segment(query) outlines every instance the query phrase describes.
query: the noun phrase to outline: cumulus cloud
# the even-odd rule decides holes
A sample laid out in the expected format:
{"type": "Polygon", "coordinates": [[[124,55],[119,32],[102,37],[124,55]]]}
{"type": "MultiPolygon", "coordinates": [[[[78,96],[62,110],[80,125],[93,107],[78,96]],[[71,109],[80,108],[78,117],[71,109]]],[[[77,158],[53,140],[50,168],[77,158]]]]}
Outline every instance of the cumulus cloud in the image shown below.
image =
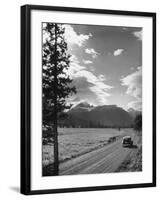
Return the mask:
{"type": "MultiPolygon", "coordinates": [[[[72,48],[73,45],[78,45],[76,46],[80,47],[85,44],[86,41],[91,37],[92,37],[92,34],[91,33],[87,34],[80,34],[76,33],[76,32],[72,26],[70,25],[63,24],[62,27],[66,28],[65,29],[64,36],[68,45],[69,48],[72,48]]],[[[43,42],[47,41],[45,40],[48,39],[49,35],[46,31],[43,31],[43,42]]],[[[47,23],[43,23],[43,27],[44,29],[47,23]]]]}
{"type": "Polygon", "coordinates": [[[84,50],[86,51],[85,52],[90,55],[93,57],[91,58],[96,58],[98,54],[93,48],[88,48],[84,50]]]}
{"type": "Polygon", "coordinates": [[[87,35],[83,34],[77,34],[71,25],[63,25],[64,28],[65,26],[65,37],[68,44],[69,45],[78,45],[80,48],[91,36],[92,38],[92,34],[90,32],[88,35],[86,34],[87,35]]]}
{"type": "Polygon", "coordinates": [[[108,96],[110,96],[109,92],[108,92],[112,87],[106,84],[98,77],[93,74],[93,73],[86,70],[82,70],[72,75],[73,81],[73,83],[76,87],[77,88],[77,92],[76,96],[78,96],[83,100],[87,101],[95,105],[107,104],[108,96]]]}
{"type": "Polygon", "coordinates": [[[90,60],[83,60],[83,63],[86,64],[91,64],[94,63],[90,60]]]}
{"type": "Polygon", "coordinates": [[[114,56],[118,56],[121,55],[124,50],[125,49],[118,49],[114,51],[113,54],[114,56]]]}
{"type": "Polygon", "coordinates": [[[133,32],[133,34],[138,40],[142,40],[142,31],[137,31],[133,32]]]}
{"type": "Polygon", "coordinates": [[[70,67],[68,69],[64,69],[65,74],[71,76],[71,77],[78,72],[82,70],[85,70],[87,68],[85,66],[81,66],[79,61],[77,57],[74,55],[72,55],[70,59],[70,67]]]}
{"type": "Polygon", "coordinates": [[[138,68],[137,71],[136,71],[133,73],[127,76],[122,79],[122,85],[124,85],[128,87],[126,93],[130,95],[135,97],[136,98],[141,98],[142,92],[142,68],[138,68]]]}
{"type": "Polygon", "coordinates": [[[129,75],[121,79],[122,84],[123,86],[127,86],[126,94],[127,94],[135,98],[135,101],[130,102],[128,105],[128,107],[133,107],[134,109],[141,110],[142,106],[142,67],[138,67],[136,71],[129,75]]]}
{"type": "Polygon", "coordinates": [[[98,105],[107,104],[108,97],[110,96],[109,90],[113,87],[108,85],[104,82],[106,80],[104,75],[100,74],[99,76],[94,75],[94,73],[90,71],[84,66],[82,66],[74,56],[74,60],[76,60],[76,62],[72,61],[71,62],[69,69],[66,72],[73,80],[72,84],[76,87],[77,91],[78,92],[74,95],[70,97],[70,102],[75,102],[75,100],[79,99],[79,103],[81,101],[86,101],[92,103],[90,104],[98,105]]]}
{"type": "Polygon", "coordinates": [[[72,77],[79,72],[86,69],[86,67],[85,66],[81,66],[77,61],[77,63],[71,62],[70,66],[67,70],[66,73],[70,76],[72,77]]]}

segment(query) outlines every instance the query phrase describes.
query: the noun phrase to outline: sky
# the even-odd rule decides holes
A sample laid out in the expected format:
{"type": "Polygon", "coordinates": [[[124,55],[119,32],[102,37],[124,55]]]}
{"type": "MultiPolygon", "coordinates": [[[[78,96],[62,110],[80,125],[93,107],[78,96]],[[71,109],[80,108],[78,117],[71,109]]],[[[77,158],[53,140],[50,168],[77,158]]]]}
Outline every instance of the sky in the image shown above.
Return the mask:
{"type": "Polygon", "coordinates": [[[130,108],[138,110],[142,110],[142,27],[126,27],[110,26],[88,25],[64,24],[65,30],[65,38],[68,45],[68,53],[71,54],[71,62],[67,73],[73,80],[72,84],[76,86],[77,90],[77,94],[70,97],[68,101],[75,105],[81,102],[87,102],[95,106],[102,105],[116,105],[125,109],[126,110],[130,108]]]}

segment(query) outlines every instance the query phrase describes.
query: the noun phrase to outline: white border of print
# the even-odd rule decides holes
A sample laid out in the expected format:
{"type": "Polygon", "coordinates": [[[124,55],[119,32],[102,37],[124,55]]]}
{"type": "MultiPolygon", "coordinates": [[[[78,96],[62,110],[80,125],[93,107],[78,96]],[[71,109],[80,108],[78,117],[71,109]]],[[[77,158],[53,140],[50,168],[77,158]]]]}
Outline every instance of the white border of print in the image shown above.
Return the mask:
{"type": "Polygon", "coordinates": [[[152,58],[152,18],[148,17],[126,16],[116,15],[76,13],[53,11],[35,11],[37,10],[31,12],[31,81],[32,85],[31,92],[31,163],[31,190],[43,190],[47,189],[70,188],[80,187],[103,186],[144,183],[152,183],[152,112],[152,58]],[[115,26],[124,26],[143,27],[143,40],[142,47],[143,51],[142,60],[143,65],[142,69],[143,77],[143,122],[143,156],[142,154],[143,162],[143,171],[141,172],[114,173],[90,175],[82,175],[42,177],[42,155],[41,151],[42,147],[41,137],[42,131],[41,122],[42,116],[42,89],[41,68],[42,64],[41,43],[41,22],[56,22],[78,24],[108,25],[115,26]]]}

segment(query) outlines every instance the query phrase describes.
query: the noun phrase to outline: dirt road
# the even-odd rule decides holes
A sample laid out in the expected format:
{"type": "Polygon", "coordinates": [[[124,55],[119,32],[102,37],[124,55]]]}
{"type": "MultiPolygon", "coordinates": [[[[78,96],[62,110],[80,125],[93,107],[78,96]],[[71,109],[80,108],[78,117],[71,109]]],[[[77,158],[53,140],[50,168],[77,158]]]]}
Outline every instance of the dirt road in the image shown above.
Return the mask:
{"type": "Polygon", "coordinates": [[[130,133],[133,139],[134,143],[133,147],[131,148],[126,148],[122,147],[122,138],[118,139],[118,140],[99,149],[85,154],[76,158],[70,160],[60,164],[60,175],[82,174],[102,173],[106,173],[113,172],[118,168],[125,159],[130,152],[135,151],[138,139],[138,136],[136,136],[130,133]]]}

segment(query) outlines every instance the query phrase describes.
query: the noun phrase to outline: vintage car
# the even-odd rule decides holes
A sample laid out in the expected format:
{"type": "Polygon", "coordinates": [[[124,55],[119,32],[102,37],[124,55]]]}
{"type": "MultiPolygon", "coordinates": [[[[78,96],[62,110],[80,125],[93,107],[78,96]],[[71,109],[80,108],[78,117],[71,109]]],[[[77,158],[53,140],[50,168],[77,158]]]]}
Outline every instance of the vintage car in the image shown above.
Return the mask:
{"type": "Polygon", "coordinates": [[[123,136],[122,142],[122,146],[125,147],[129,147],[133,146],[133,141],[131,137],[132,136],[125,136],[124,138],[123,136]]]}

